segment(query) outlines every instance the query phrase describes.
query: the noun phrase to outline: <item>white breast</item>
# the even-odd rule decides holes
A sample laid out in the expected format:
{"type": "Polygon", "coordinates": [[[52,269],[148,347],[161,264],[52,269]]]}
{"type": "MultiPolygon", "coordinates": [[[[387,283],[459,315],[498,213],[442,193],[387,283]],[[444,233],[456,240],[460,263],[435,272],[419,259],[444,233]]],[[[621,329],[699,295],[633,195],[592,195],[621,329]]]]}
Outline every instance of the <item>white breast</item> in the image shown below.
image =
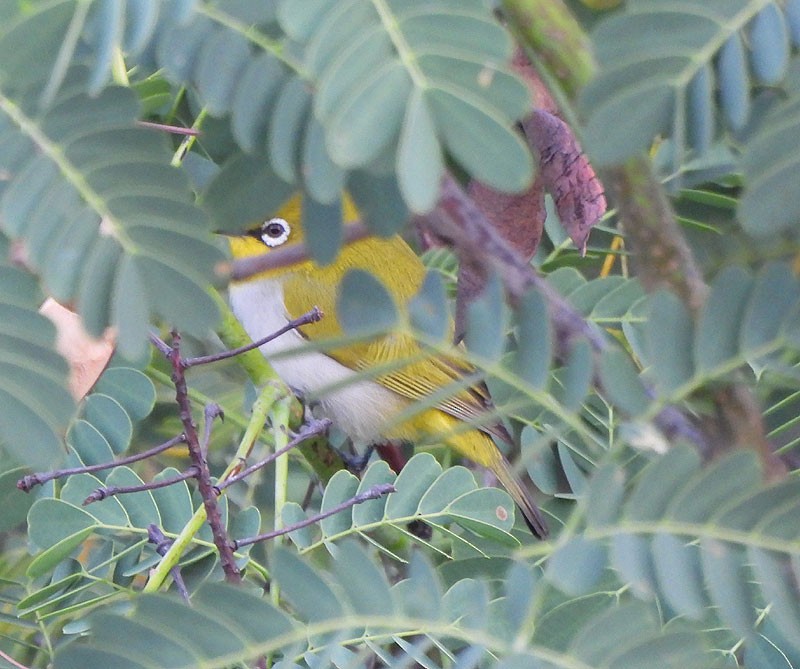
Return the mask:
{"type": "MultiPolygon", "coordinates": [[[[407,400],[375,382],[356,378],[356,373],[321,352],[307,350],[306,342],[298,332],[290,331],[260,347],[261,352],[267,357],[277,373],[287,384],[313,400],[318,400],[324,414],[355,441],[361,443],[373,443],[380,440],[387,420],[407,406],[407,400]]],[[[229,297],[232,310],[252,339],[257,340],[277,331],[290,320],[284,305],[282,285],[279,280],[261,280],[229,286],[229,297]]]]}

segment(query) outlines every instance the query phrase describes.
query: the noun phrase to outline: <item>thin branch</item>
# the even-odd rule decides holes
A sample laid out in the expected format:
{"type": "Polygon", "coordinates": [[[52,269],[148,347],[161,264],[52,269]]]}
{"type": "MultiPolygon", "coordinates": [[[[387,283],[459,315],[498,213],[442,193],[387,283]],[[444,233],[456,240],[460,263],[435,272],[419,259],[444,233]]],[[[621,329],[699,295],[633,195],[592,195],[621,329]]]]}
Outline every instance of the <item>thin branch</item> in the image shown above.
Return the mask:
{"type": "Polygon", "coordinates": [[[233,542],[232,550],[237,550],[241,547],[272,539],[278,536],[282,536],[316,523],[340,512],[367,501],[377,499],[385,495],[395,492],[397,488],[392,484],[377,484],[325,512],[316,515],[299,522],[274,531],[239,540],[233,542]]]}
{"type": "Polygon", "coordinates": [[[208,114],[207,108],[203,106],[192,125],[192,129],[197,133],[185,136],[180,145],[174,154],[170,164],[174,167],[180,167],[186,155],[191,149],[200,133],[200,129],[208,114]]]}
{"type": "Polygon", "coordinates": [[[287,445],[271,454],[260,461],[241,471],[215,486],[218,494],[233,484],[238,482],[267,465],[271,463],[284,454],[296,447],[307,439],[322,434],[330,427],[331,423],[330,419],[314,420],[303,426],[291,441],[287,445]]]}
{"type": "Polygon", "coordinates": [[[192,415],[185,375],[180,353],[180,335],[176,332],[172,333],[172,345],[168,347],[167,357],[172,367],[172,378],[176,391],[176,399],[179,409],[179,416],[184,428],[189,452],[193,465],[197,467],[198,488],[206,511],[208,523],[211,528],[215,544],[219,552],[221,566],[229,582],[237,583],[241,581],[241,575],[233,554],[217,503],[217,498],[208,465],[203,455],[196,428],[192,415]]]}
{"type": "Polygon", "coordinates": [[[159,351],[165,358],[169,358],[172,352],[172,348],[161,339],[155,333],[150,333],[149,338],[151,342],[159,351]]]}
{"type": "Polygon", "coordinates": [[[92,503],[97,502],[116,495],[123,494],[128,494],[164,488],[192,478],[197,478],[199,470],[195,465],[193,465],[185,471],[173,477],[154,482],[146,483],[134,486],[106,486],[95,489],[83,502],[81,506],[87,506],[92,503]]]}
{"type": "MultiPolygon", "coordinates": [[[[310,256],[306,245],[301,242],[270,251],[265,254],[218,264],[215,272],[221,277],[233,281],[240,281],[259,273],[293,265],[308,260],[310,256]]],[[[372,235],[372,232],[362,221],[344,225],[343,243],[348,244],[372,235]]]]}
{"type": "MultiPolygon", "coordinates": [[[[168,551],[173,542],[173,540],[167,538],[156,524],[150,524],[147,529],[149,542],[155,544],[155,551],[163,558],[168,551]]],[[[174,583],[180,594],[187,604],[190,600],[188,591],[179,569],[176,565],[169,571],[174,583]]]]}
{"type": "Polygon", "coordinates": [[[17,482],[17,488],[27,493],[34,487],[52,480],[83,473],[92,473],[144,460],[186,441],[186,436],[182,433],[171,439],[146,451],[106,463],[56,470],[49,472],[43,472],[26,475],[17,482]]]}
{"type": "Polygon", "coordinates": [[[315,306],[310,311],[291,321],[277,331],[258,340],[234,349],[229,350],[214,354],[183,359],[182,363],[185,369],[197,365],[207,364],[223,360],[228,359],[259,347],[290,331],[306,325],[318,322],[322,319],[323,315],[322,311],[315,306]]]}
{"type": "Polygon", "coordinates": [[[637,277],[649,293],[664,288],[676,293],[695,316],[705,301],[708,291],[702,272],[680,228],[673,210],[662,185],[654,173],[649,159],[643,156],[630,160],[625,166],[607,170],[608,181],[617,198],[620,219],[626,234],[626,242],[633,250],[632,257],[637,277]]]}

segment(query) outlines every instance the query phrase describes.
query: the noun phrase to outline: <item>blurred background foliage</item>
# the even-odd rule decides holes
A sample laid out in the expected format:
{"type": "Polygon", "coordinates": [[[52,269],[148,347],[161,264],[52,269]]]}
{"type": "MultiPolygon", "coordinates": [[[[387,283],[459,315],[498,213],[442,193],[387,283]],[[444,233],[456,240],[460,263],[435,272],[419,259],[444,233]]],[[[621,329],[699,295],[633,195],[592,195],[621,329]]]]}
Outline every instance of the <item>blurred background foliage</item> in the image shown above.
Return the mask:
{"type": "MultiPolygon", "coordinates": [[[[28,666],[229,667],[263,656],[278,666],[571,667],[800,667],[800,490],[797,485],[800,323],[798,223],[800,219],[800,0],[643,0],[557,3],[532,0],[8,0],[0,4],[0,415],[2,529],[0,650],[28,666]],[[193,609],[168,594],[140,594],[158,555],[146,536],[151,522],[173,538],[187,527],[200,499],[188,483],[80,506],[97,485],[129,485],[173,475],[189,464],[180,446],[139,464],[47,483],[26,496],[14,484],[27,471],[105,462],[168,440],[181,431],[167,365],[146,343],[150,329],[180,328],[186,355],[218,351],[228,343],[214,291],[225,289],[217,270],[226,253],[214,234],[261,221],[293,192],[303,192],[308,249],[319,261],[330,261],[341,242],[341,192],[347,188],[376,234],[402,233],[418,247],[431,273],[401,326],[435,347],[456,291],[458,257],[447,248],[424,248],[408,220],[436,209],[443,175],[517,194],[529,187],[540,166],[519,128],[533,108],[528,78],[511,62],[519,43],[609,190],[611,209],[595,226],[582,255],[549,195],[543,234],[531,262],[543,281],[510,304],[496,276],[468,308],[465,354],[488,381],[499,415],[521,443],[516,461],[538,489],[553,532],[548,542],[535,542],[520,524],[495,512],[510,499],[436,448],[415,456],[399,476],[374,459],[360,479],[345,471],[317,479],[319,461],[292,454],[285,483],[287,502],[275,510],[275,472],[270,467],[228,490],[220,503],[231,537],[246,537],[271,528],[276,511],[288,524],[337,504],[376,483],[394,482],[399,491],[293,533],[288,540],[237,551],[246,586],[225,586],[207,527],[195,535],[180,562],[193,609]],[[92,336],[115,329],[116,353],[88,395],[75,400],[68,391],[69,366],[56,350],[54,326],[37,310],[47,296],[72,306],[92,336]],[[669,250],[663,235],[686,251],[699,277],[699,293],[681,289],[688,267],[677,259],[667,279],[653,284],[653,268],[669,250]],[[196,128],[201,135],[185,139],[140,125],[138,120],[196,128]],[[635,212],[642,202],[678,225],[642,235],[654,219],[635,212]],[[566,332],[553,310],[566,304],[582,325],[566,332]],[[410,520],[424,520],[434,531],[428,539],[408,530],[410,520]],[[751,406],[744,431],[729,408],[751,406]],[[636,175],[657,185],[655,193],[636,190],[636,175]]],[[[226,421],[215,424],[208,458],[216,475],[233,461],[264,379],[230,360],[190,371],[190,396],[198,413],[211,400],[224,408],[226,421]]],[[[368,313],[358,305],[365,287],[355,280],[340,302],[355,333],[367,320],[392,321],[394,307],[372,283],[368,313]]],[[[268,454],[275,436],[266,429],[255,444],[253,459],[268,454]]]]}

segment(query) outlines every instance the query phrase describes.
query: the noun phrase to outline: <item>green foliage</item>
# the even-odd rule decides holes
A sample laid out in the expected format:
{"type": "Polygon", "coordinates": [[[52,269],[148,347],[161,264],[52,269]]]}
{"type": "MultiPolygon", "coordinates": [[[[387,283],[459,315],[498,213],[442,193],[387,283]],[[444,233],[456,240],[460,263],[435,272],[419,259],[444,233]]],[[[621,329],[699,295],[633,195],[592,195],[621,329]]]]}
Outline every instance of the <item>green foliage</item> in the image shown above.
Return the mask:
{"type": "Polygon", "coordinates": [[[703,155],[716,138],[719,123],[734,131],[741,130],[750,119],[756,85],[774,85],[782,82],[788,69],[790,49],[798,44],[798,33],[788,29],[793,4],[746,0],[706,3],[681,3],[670,0],[657,0],[653,2],[633,2],[627,9],[599,23],[592,36],[602,73],[584,91],[581,104],[588,113],[587,138],[603,162],[614,163],[645,149],[656,135],[662,134],[671,138],[674,144],[673,167],[682,166],[687,149],[703,155]],[[635,115],[631,117],[629,104],[637,100],[635,115]],[[621,124],[616,121],[624,117],[632,123],[621,124]]]}
{"type": "Polygon", "coordinates": [[[558,613],[563,604],[552,601],[542,607],[538,600],[547,586],[542,580],[530,581],[531,569],[519,563],[513,564],[508,584],[526,582],[526,587],[491,593],[491,584],[483,579],[463,578],[447,586],[431,563],[417,557],[403,580],[391,586],[381,569],[355,543],[345,543],[328,571],[313,567],[288,550],[276,550],[272,559],[273,575],[295,610],[296,621],[253,592],[210,583],[197,591],[190,608],[173,598],[158,594],[139,598],[132,614],[103,613],[93,617],[91,645],[74,645],[57,654],[57,665],[64,668],[109,666],[144,667],[167,661],[174,667],[224,667],[235,661],[276,654],[313,666],[369,667],[375,652],[388,667],[403,667],[410,657],[418,657],[431,667],[431,652],[443,662],[483,666],[493,656],[505,657],[502,667],[590,666],[625,667],[651,667],[679,661],[681,667],[720,667],[723,663],[709,655],[708,649],[678,626],[672,629],[661,627],[655,607],[627,600],[613,610],[567,617],[558,613]],[[547,626],[548,617],[559,616],[560,635],[529,639],[515,635],[524,617],[539,608],[536,620],[547,626]],[[384,648],[393,642],[405,651],[405,657],[394,657],[384,648]],[[125,649],[118,645],[119,634],[127,638],[125,649]]]}
{"type": "Polygon", "coordinates": [[[80,411],[71,424],[65,440],[71,449],[70,458],[72,466],[93,465],[108,462],[117,456],[126,452],[130,446],[134,423],[148,417],[155,403],[155,392],[152,381],[136,369],[111,365],[103,374],[80,406],[80,411]]]}
{"type": "Polygon", "coordinates": [[[739,211],[745,229],[757,236],[763,236],[789,229],[796,223],[798,207],[796,191],[791,180],[797,173],[796,148],[796,133],[792,131],[800,122],[800,105],[797,98],[798,86],[795,81],[790,83],[788,99],[775,106],[747,144],[742,157],[742,169],[748,188],[742,199],[739,211]],[[773,168],[774,164],[782,164],[780,169],[773,168]],[[780,199],[774,196],[780,192],[780,199]]]}
{"type": "Polygon", "coordinates": [[[19,461],[44,469],[49,463],[57,462],[62,454],[61,439],[74,410],[74,403],[67,389],[67,363],[54,351],[55,329],[48,319],[36,312],[42,300],[42,293],[34,278],[8,261],[9,247],[7,238],[0,235],[0,345],[1,356],[0,393],[4,410],[0,412],[0,444],[19,461]],[[23,441],[19,439],[20,433],[27,435],[23,441]]]}
{"type": "Polygon", "coordinates": [[[800,45],[798,1],[766,2],[759,0],[736,0],[709,3],[657,1],[627,3],[626,9],[598,23],[592,35],[601,71],[582,93],[581,104],[587,118],[586,141],[598,162],[617,163],[648,148],[658,135],[667,139],[667,166],[675,186],[697,183],[726,171],[743,171],[747,188],[738,212],[745,230],[760,237],[792,229],[800,211],[794,184],[798,178],[797,157],[797,63],[790,53],[800,45]],[[765,93],[764,87],[783,86],[788,95],[784,101],[765,93]]]}
{"type": "Polygon", "coordinates": [[[340,288],[339,298],[337,302],[337,317],[346,333],[357,336],[374,334],[388,331],[397,323],[397,312],[390,295],[377,279],[371,274],[362,270],[352,270],[345,275],[340,288]]]}
{"type": "MultiPolygon", "coordinates": [[[[210,239],[204,214],[195,206],[186,176],[168,166],[169,151],[163,136],[133,126],[139,108],[131,90],[111,86],[92,98],[81,90],[86,71],[71,69],[49,106],[42,112],[39,89],[7,89],[0,117],[0,141],[5,146],[3,167],[11,177],[4,182],[0,194],[4,231],[10,238],[24,240],[29,264],[40,274],[46,291],[62,302],[76,301],[87,330],[97,337],[109,324],[120,330],[119,347],[128,358],[142,355],[150,314],[168,317],[177,327],[199,332],[213,324],[216,310],[201,286],[210,279],[212,267],[222,257],[210,239]]],[[[0,58],[4,52],[4,42],[0,38],[0,58]]]]}
{"type": "MultiPolygon", "coordinates": [[[[289,2],[279,2],[278,14],[282,26],[293,40],[305,43],[304,64],[318,85],[313,102],[313,116],[325,128],[326,146],[332,161],[346,170],[368,166],[386,151],[396,152],[396,170],[401,189],[412,210],[427,211],[435,204],[438,184],[444,169],[442,144],[470,173],[501,189],[519,191],[530,182],[532,171],[530,155],[511,126],[528,112],[529,100],[526,88],[506,67],[512,46],[507,33],[492,19],[483,2],[440,1],[433,7],[421,2],[362,2],[344,4],[327,2],[312,6],[289,2]]],[[[342,182],[334,184],[333,195],[337,194],[342,182]]]]}
{"type": "MultiPolygon", "coordinates": [[[[408,524],[423,522],[435,530],[445,533],[453,541],[453,551],[472,551],[485,556],[485,552],[469,538],[474,534],[505,545],[515,546],[519,543],[510,533],[514,518],[513,505],[505,492],[495,489],[477,488],[473,475],[466,469],[456,466],[443,471],[440,464],[429,454],[421,453],[412,458],[398,476],[382,461],[376,462],[365,471],[360,479],[345,471],[338,472],[326,486],[321,505],[321,512],[334,508],[379,483],[395,484],[397,491],[387,498],[383,497],[354,506],[351,513],[340,512],[323,520],[319,523],[320,537],[308,527],[289,535],[301,552],[307,552],[325,544],[336,556],[335,542],[352,535],[368,536],[377,530],[387,527],[395,528],[413,540],[414,536],[408,524]],[[452,523],[466,529],[471,533],[457,533],[446,527],[452,523]]],[[[303,521],[308,517],[299,505],[294,504],[284,507],[284,520],[287,525],[303,521]]],[[[393,557],[399,559],[391,550],[372,539],[373,544],[393,557]]]]}
{"type": "MultiPolygon", "coordinates": [[[[409,305],[394,304],[375,277],[353,271],[341,287],[337,313],[349,337],[398,331],[476,371],[407,410],[419,412],[477,381],[487,383],[496,418],[521,441],[520,467],[539,488],[552,539],[536,543],[515,520],[509,496],[477,485],[475,473],[447,461],[435,444],[397,475],[378,460],[358,476],[340,470],[318,491],[303,460],[293,454],[276,512],[272,468],[226,490],[220,501],[223,523],[235,539],[310,519],[381,483],[393,483],[397,490],[291,532],[286,540],[235,552],[246,581],[239,589],[224,585],[209,527],[185,538],[202,501],[187,482],[82,504],[95,488],[166,480],[187,467],[184,453],[168,452],[161,461],[69,476],[25,497],[13,486],[24,471],[9,462],[0,475],[5,550],[0,570],[4,608],[0,649],[31,666],[66,667],[229,667],[266,655],[281,666],[572,667],[784,667],[800,665],[798,486],[794,477],[768,484],[751,451],[739,452],[702,465],[690,428],[711,414],[713,393],[735,380],[761,400],[768,439],[791,456],[797,450],[800,283],[797,278],[798,150],[800,0],[632,0],[594,22],[592,37],[599,73],[581,94],[578,110],[559,100],[596,165],[613,165],[650,150],[671,191],[683,232],[710,286],[697,314],[667,289],[648,294],[629,271],[613,214],[595,229],[585,259],[570,248],[552,213],[534,261],[546,284],[506,303],[501,268],[466,311],[465,347],[455,349],[448,343],[457,261],[441,250],[428,253],[429,277],[409,305]],[[149,524],[187,543],[177,564],[193,604],[139,591],[161,557],[147,538],[149,524]],[[564,299],[585,329],[565,332],[546,290],[564,299]],[[687,421],[675,437],[669,417],[677,414],[687,421]],[[26,540],[16,526],[27,516],[26,540]]],[[[340,194],[346,187],[374,232],[389,236],[435,205],[444,171],[514,193],[527,187],[537,168],[517,125],[531,110],[530,93],[510,62],[518,26],[498,20],[484,0],[235,0],[29,0],[0,3],[0,444],[15,461],[37,469],[100,464],[167,440],[180,432],[167,366],[145,356],[148,332],[175,325],[191,355],[220,348],[211,333],[218,309],[208,290],[223,254],[212,231],[235,231],[270,214],[293,192],[302,192],[306,243],[315,261],[331,262],[343,241],[340,194]],[[46,295],[73,305],[92,334],[116,328],[119,351],[88,396],[76,403],[67,392],[67,364],[54,350],[55,329],[36,311],[46,295]],[[201,137],[184,142],[138,125],[139,120],[200,127],[201,137]]],[[[193,409],[217,401],[226,411],[226,424],[215,424],[207,457],[215,475],[239,461],[232,454],[244,429],[257,459],[286,437],[286,421],[253,401],[240,370],[223,365],[188,374],[193,409]]],[[[533,56],[546,77],[547,57],[533,56]]]]}
{"type": "Polygon", "coordinates": [[[703,620],[712,604],[723,620],[744,637],[750,636],[757,619],[753,598],[772,603],[771,617],[788,639],[796,636],[800,620],[793,596],[775,596],[790,589],[779,555],[796,554],[800,528],[791,511],[797,504],[797,483],[790,480],[764,488],[754,454],[741,452],[722,459],[709,468],[701,468],[697,452],[681,446],[645,467],[627,491],[625,470],[615,467],[600,468],[592,480],[586,497],[587,533],[568,543],[572,550],[555,552],[548,565],[548,573],[555,572],[567,590],[579,594],[594,586],[586,572],[600,578],[600,569],[573,571],[565,568],[576,561],[606,564],[596,553],[609,547],[612,565],[642,598],[657,597],[679,615],[703,620]],[[761,592],[753,592],[747,583],[755,583],[761,592]]]}
{"type": "Polygon", "coordinates": [[[757,375],[797,377],[790,361],[798,348],[797,334],[800,309],[800,282],[787,264],[769,262],[756,276],[735,265],[720,272],[710,286],[710,291],[695,324],[684,306],[674,294],[663,292],[655,293],[646,300],[648,316],[641,330],[641,345],[637,350],[645,370],[643,378],[650,381],[654,391],[649,402],[645,398],[644,385],[623,354],[612,350],[601,366],[605,390],[633,416],[652,415],[663,406],[687,399],[702,389],[729,378],[744,367],[748,367],[757,375]]]}

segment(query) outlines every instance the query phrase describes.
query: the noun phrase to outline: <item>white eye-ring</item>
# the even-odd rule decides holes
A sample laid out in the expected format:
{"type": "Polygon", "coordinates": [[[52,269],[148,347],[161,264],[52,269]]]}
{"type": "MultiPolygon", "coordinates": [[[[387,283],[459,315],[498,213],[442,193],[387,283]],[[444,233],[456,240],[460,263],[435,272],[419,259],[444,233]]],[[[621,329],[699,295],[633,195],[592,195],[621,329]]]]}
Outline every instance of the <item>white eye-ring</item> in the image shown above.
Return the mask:
{"type": "Polygon", "coordinates": [[[273,218],[263,224],[261,228],[261,239],[268,247],[276,247],[285,243],[290,235],[291,227],[285,219],[279,218],[273,218]]]}

